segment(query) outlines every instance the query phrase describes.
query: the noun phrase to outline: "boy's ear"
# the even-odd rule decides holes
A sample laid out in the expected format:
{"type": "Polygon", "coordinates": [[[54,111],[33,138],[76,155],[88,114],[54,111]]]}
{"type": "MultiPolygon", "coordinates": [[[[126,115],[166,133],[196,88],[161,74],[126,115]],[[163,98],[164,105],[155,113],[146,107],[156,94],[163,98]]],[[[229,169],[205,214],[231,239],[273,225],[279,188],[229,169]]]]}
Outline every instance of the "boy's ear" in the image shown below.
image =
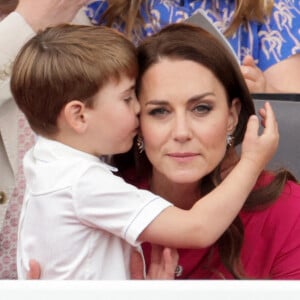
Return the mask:
{"type": "Polygon", "coordinates": [[[85,116],[85,112],[86,108],[83,102],[82,102],[78,100],[72,100],[66,104],[63,110],[66,122],[68,123],[70,127],[78,133],[84,133],[87,127],[87,121],[85,116]]]}
{"type": "Polygon", "coordinates": [[[241,106],[240,100],[238,98],[234,98],[236,99],[233,99],[232,104],[230,108],[229,113],[228,125],[227,127],[228,133],[233,133],[238,123],[241,106]]]}

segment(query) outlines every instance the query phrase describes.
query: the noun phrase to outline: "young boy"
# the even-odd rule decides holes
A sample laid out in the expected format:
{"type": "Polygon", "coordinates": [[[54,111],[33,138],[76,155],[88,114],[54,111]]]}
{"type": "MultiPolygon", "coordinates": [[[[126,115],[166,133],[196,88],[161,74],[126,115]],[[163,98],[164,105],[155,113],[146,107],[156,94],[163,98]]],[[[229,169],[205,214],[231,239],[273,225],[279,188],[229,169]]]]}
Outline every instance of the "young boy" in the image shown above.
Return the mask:
{"type": "Polygon", "coordinates": [[[109,28],[71,25],[63,25],[40,32],[25,45],[15,61],[11,83],[12,91],[19,107],[25,114],[32,128],[39,136],[36,145],[25,155],[24,166],[27,184],[19,230],[18,257],[18,272],[20,280],[27,277],[29,258],[35,258],[42,266],[41,279],[129,279],[129,258],[131,246],[136,246],[145,241],[172,247],[207,247],[219,237],[237,215],[261,171],[274,152],[278,141],[272,109],[266,107],[266,131],[263,138],[257,135],[258,122],[256,118],[250,120],[243,148],[241,161],[220,186],[199,201],[189,210],[182,210],[173,206],[165,200],[145,190],[139,190],[112,174],[116,169],[103,162],[100,157],[125,152],[130,149],[139,126],[138,115],[140,107],[135,95],[135,80],[138,69],[134,46],[120,34],[109,28]],[[173,227],[175,218],[179,226],[173,227]]]}

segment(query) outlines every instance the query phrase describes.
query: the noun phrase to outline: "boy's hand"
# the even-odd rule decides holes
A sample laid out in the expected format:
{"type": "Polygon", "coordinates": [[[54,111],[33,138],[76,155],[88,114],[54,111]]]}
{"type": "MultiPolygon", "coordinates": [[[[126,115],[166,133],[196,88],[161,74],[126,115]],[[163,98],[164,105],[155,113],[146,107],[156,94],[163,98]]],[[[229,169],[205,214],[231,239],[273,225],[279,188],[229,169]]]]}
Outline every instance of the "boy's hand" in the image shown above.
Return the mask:
{"type": "Polygon", "coordinates": [[[177,250],[169,248],[156,245],[152,245],[151,258],[151,262],[148,273],[146,274],[146,278],[144,278],[144,267],[143,260],[140,253],[134,249],[131,256],[130,269],[131,279],[150,279],[154,280],[159,278],[160,280],[165,279],[169,280],[174,279],[176,267],[178,262],[179,257],[177,250]]]}
{"type": "Polygon", "coordinates": [[[79,9],[89,2],[89,0],[19,0],[19,3],[16,9],[17,12],[22,15],[35,32],[50,26],[54,26],[63,23],[67,23],[71,22],[77,13],[79,9]]]}
{"type": "Polygon", "coordinates": [[[279,135],[277,122],[273,111],[271,106],[269,102],[265,102],[264,108],[260,109],[259,113],[262,118],[262,124],[264,127],[263,131],[261,135],[258,134],[259,124],[258,117],[254,115],[249,118],[245,135],[244,140],[242,144],[242,148],[241,159],[246,159],[251,162],[252,162],[255,167],[262,171],[267,163],[271,160],[277,149],[279,141],[279,135]]]}

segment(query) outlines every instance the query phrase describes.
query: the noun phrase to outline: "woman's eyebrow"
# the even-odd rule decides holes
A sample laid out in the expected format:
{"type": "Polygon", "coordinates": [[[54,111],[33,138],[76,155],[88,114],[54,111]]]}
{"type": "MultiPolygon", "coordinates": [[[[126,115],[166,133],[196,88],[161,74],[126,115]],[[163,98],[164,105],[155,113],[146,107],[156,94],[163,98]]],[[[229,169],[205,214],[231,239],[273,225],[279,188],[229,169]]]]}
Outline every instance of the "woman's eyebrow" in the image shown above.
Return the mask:
{"type": "Polygon", "coordinates": [[[215,96],[217,95],[213,92],[206,92],[206,93],[195,95],[188,99],[187,102],[190,103],[201,100],[202,99],[208,96],[215,96]]]}
{"type": "MultiPolygon", "coordinates": [[[[201,100],[207,96],[215,96],[215,93],[213,92],[205,92],[207,93],[199,94],[195,95],[188,99],[187,102],[190,103],[201,100]]],[[[166,105],[170,104],[171,101],[163,100],[154,99],[146,101],[145,105],[166,105]]]]}
{"type": "Polygon", "coordinates": [[[169,101],[165,100],[148,100],[150,101],[146,101],[145,105],[168,105],[169,103],[169,101]]]}

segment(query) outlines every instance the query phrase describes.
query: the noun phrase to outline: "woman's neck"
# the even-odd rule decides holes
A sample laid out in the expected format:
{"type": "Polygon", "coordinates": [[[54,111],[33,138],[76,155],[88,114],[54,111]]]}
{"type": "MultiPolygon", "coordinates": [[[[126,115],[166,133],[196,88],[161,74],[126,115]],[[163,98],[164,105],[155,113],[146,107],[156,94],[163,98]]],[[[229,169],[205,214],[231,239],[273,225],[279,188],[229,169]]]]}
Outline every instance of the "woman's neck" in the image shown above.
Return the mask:
{"type": "MultiPolygon", "coordinates": [[[[200,185],[201,179],[197,182],[189,183],[181,183],[173,182],[165,176],[159,172],[153,169],[152,173],[152,177],[150,179],[150,190],[154,193],[166,199],[171,202],[177,207],[184,209],[190,209],[201,197],[200,185]]],[[[221,166],[221,177],[224,179],[232,169],[238,162],[240,158],[235,149],[231,147],[228,152],[221,166]]]]}
{"type": "Polygon", "coordinates": [[[184,209],[189,209],[193,206],[196,201],[200,199],[200,182],[188,183],[176,183],[171,181],[163,175],[153,170],[152,176],[150,180],[150,190],[154,193],[164,198],[172,203],[177,207],[184,209]]]}

